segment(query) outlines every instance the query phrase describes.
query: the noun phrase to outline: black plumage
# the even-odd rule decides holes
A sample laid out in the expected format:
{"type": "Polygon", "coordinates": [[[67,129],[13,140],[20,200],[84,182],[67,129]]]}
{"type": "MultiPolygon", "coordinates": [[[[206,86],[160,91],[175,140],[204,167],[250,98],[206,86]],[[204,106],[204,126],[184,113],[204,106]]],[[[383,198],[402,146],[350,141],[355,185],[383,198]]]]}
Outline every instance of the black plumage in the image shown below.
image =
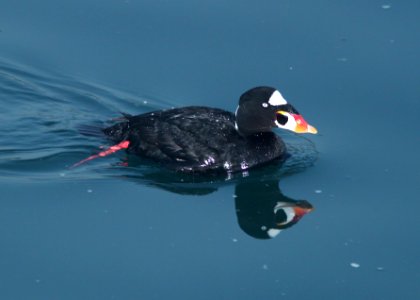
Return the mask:
{"type": "Polygon", "coordinates": [[[187,172],[203,172],[213,170],[224,170],[233,172],[243,170],[275,160],[283,157],[286,149],[283,141],[273,132],[261,132],[246,136],[239,133],[235,128],[235,114],[223,110],[213,108],[192,106],[162,111],[157,111],[135,116],[127,116],[125,121],[104,129],[104,133],[109,136],[116,142],[127,140],[131,142],[127,152],[150,158],[163,164],[172,169],[187,172]]]}
{"type": "Polygon", "coordinates": [[[169,168],[184,172],[212,172],[217,171],[234,172],[269,163],[276,160],[283,160],[286,156],[286,147],[281,138],[272,132],[272,128],[277,127],[301,133],[305,132],[316,133],[316,129],[306,123],[294,107],[289,104],[276,89],[269,87],[256,87],[245,92],[240,98],[235,114],[230,112],[215,108],[195,106],[156,111],[134,116],[124,114],[120,122],[102,130],[105,134],[117,144],[98,154],[91,156],[74,165],[76,166],[95,158],[102,157],[123,149],[130,153],[151,159],[169,168]]]}

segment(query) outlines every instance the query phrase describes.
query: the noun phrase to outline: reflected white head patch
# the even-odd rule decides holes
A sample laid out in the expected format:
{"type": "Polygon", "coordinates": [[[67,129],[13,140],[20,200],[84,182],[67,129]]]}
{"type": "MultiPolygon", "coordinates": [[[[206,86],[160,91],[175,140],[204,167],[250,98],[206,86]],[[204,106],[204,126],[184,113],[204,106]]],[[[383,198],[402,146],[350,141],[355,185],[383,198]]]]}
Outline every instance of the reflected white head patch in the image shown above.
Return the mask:
{"type": "Polygon", "coordinates": [[[267,230],[267,233],[270,238],[274,238],[282,231],[279,229],[271,228],[267,230]]]}
{"type": "Polygon", "coordinates": [[[275,106],[287,104],[287,101],[286,101],[278,90],[274,91],[270,98],[268,102],[270,105],[275,106]]]}

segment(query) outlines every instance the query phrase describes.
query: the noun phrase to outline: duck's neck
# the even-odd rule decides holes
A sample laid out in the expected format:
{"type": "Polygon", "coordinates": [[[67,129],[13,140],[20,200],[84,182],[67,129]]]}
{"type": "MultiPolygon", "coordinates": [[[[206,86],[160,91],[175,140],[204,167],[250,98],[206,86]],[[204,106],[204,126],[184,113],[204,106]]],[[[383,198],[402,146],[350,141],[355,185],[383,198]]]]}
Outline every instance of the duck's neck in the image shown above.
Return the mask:
{"type": "Polygon", "coordinates": [[[271,124],[267,123],[267,120],[263,117],[259,117],[255,115],[248,114],[246,115],[237,109],[235,113],[235,128],[240,135],[246,136],[258,134],[266,132],[271,132],[271,124]]]}

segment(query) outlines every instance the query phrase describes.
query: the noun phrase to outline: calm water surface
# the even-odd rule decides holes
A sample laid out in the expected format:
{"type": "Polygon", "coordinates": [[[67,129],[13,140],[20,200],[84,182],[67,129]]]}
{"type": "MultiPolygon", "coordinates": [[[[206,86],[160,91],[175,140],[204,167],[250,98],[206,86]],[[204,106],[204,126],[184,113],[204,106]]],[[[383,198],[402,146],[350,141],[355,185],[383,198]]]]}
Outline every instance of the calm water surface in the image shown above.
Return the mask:
{"type": "Polygon", "coordinates": [[[420,144],[417,121],[420,110],[420,32],[418,28],[420,5],[418,1],[385,2],[381,1],[268,1],[261,3],[250,1],[106,1],[0,1],[0,189],[0,299],[274,299],[420,299],[420,267],[419,242],[420,144]],[[241,92],[258,85],[276,86],[320,132],[318,136],[303,137],[282,133],[293,155],[283,166],[272,166],[227,178],[200,178],[176,175],[121,153],[72,169],[68,167],[107,144],[105,140],[80,135],[77,129],[81,124],[105,124],[123,112],[134,113],[187,105],[207,105],[234,111],[241,92]],[[314,209],[293,226],[279,226],[285,217],[278,213],[279,204],[283,206],[310,206],[314,209]]]}

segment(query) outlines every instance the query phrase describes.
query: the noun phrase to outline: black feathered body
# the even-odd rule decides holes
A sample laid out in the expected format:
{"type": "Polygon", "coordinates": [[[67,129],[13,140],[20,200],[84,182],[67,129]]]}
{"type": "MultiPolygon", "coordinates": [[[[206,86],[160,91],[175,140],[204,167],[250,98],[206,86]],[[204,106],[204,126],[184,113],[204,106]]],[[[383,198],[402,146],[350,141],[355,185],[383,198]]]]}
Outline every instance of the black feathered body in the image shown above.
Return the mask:
{"type": "Polygon", "coordinates": [[[195,172],[222,171],[233,172],[244,170],[276,160],[284,158],[286,153],[285,143],[273,132],[264,132],[243,136],[235,128],[235,115],[230,112],[213,108],[192,106],[152,112],[135,116],[125,116],[125,120],[108,128],[104,129],[104,133],[117,143],[127,139],[130,143],[128,152],[152,159],[172,169],[185,172],[195,172]]]}

